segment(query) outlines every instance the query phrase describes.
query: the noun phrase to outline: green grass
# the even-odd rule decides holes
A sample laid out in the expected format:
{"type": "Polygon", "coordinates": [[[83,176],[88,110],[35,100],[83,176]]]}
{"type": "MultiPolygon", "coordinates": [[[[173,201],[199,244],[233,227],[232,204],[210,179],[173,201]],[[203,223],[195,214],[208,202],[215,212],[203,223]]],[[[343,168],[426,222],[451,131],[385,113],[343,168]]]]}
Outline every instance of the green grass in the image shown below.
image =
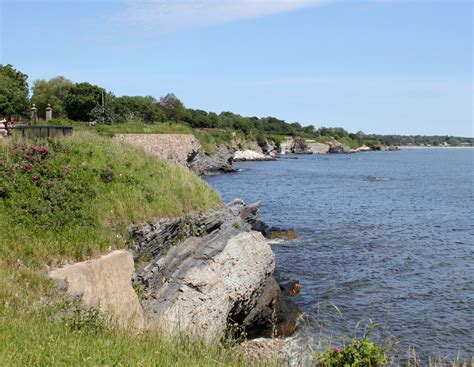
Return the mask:
{"type": "Polygon", "coordinates": [[[99,327],[85,327],[78,329],[64,321],[54,322],[48,315],[42,313],[38,315],[27,315],[0,321],[0,365],[13,366],[154,366],[245,366],[246,362],[243,356],[235,350],[217,345],[209,346],[201,342],[190,339],[184,336],[170,339],[156,333],[135,334],[99,327]]]}
{"type": "Polygon", "coordinates": [[[111,327],[102,327],[100,323],[79,329],[59,316],[58,306],[61,302],[55,286],[46,274],[49,267],[98,255],[112,248],[126,248],[129,242],[127,229],[129,224],[155,220],[159,217],[171,217],[194,211],[203,212],[220,205],[220,197],[208,185],[184,168],[149,157],[142,151],[93,133],[80,131],[67,138],[49,141],[12,141],[0,144],[0,365],[41,365],[168,365],[185,366],[244,365],[243,357],[232,349],[217,345],[208,345],[183,337],[171,339],[153,332],[138,334],[120,331],[111,327]]]}
{"type": "Polygon", "coordinates": [[[235,132],[229,131],[208,131],[194,130],[193,133],[200,143],[205,152],[211,153],[215,151],[217,146],[223,144],[230,143],[234,137],[235,132]]]}
{"type": "Polygon", "coordinates": [[[170,122],[147,124],[136,122],[130,122],[126,123],[121,123],[110,125],[95,125],[93,129],[102,134],[110,136],[114,134],[191,134],[193,133],[192,129],[188,126],[182,123],[170,122]]]}
{"type": "Polygon", "coordinates": [[[14,150],[15,143],[4,144],[0,153],[0,220],[9,230],[0,231],[0,259],[6,256],[12,256],[24,262],[48,262],[53,259],[68,257],[80,259],[111,247],[125,247],[127,228],[132,222],[138,224],[161,217],[172,217],[193,211],[205,211],[220,204],[220,198],[208,185],[184,168],[149,157],[144,152],[92,133],[80,132],[69,138],[35,144],[48,152],[44,160],[37,151],[36,156],[28,158],[28,147],[33,146],[33,142],[19,143],[22,149],[14,150]]]}
{"type": "Polygon", "coordinates": [[[140,122],[135,122],[119,123],[111,125],[96,125],[92,127],[87,127],[85,123],[72,121],[67,119],[52,119],[49,124],[56,125],[67,125],[74,126],[75,131],[91,131],[99,133],[100,136],[111,137],[117,134],[193,134],[198,140],[205,151],[210,153],[216,150],[217,145],[228,143],[237,135],[242,136],[244,135],[229,130],[227,131],[205,131],[194,129],[183,123],[168,121],[168,122],[148,124],[140,122]]]}

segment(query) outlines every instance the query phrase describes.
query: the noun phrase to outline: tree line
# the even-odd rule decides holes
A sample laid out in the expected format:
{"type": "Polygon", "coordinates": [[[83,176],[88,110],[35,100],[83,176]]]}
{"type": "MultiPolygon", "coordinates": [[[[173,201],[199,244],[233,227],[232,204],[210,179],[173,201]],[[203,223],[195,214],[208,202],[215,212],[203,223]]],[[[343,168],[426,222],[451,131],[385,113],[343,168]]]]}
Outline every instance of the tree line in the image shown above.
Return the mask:
{"type": "Polygon", "coordinates": [[[193,128],[205,128],[233,130],[257,137],[264,135],[285,135],[309,138],[321,138],[350,139],[362,142],[371,139],[393,145],[420,144],[440,145],[447,141],[450,145],[458,145],[467,142],[474,144],[473,139],[468,138],[384,135],[367,135],[362,132],[350,133],[342,128],[315,127],[314,125],[304,126],[297,122],[289,123],[284,120],[273,117],[247,117],[231,112],[214,113],[198,109],[186,108],[182,101],[172,93],[167,94],[158,99],[152,96],[116,96],[102,87],[86,82],[75,83],[61,75],[48,80],[40,79],[34,81],[31,87],[31,94],[27,75],[9,65],[0,65],[0,116],[28,116],[31,105],[35,104],[39,116],[43,116],[49,103],[53,109],[53,117],[87,122],[94,121],[99,124],[117,124],[132,122],[150,124],[168,121],[184,123],[193,128]]]}
{"type": "MultiPolygon", "coordinates": [[[[158,99],[152,96],[116,96],[111,92],[102,87],[87,82],[75,83],[61,75],[48,80],[41,79],[34,81],[31,87],[31,96],[26,74],[14,69],[12,65],[0,65],[0,116],[10,116],[15,115],[28,116],[31,105],[35,104],[39,116],[44,116],[44,112],[49,103],[53,107],[53,118],[67,118],[74,121],[94,121],[100,124],[117,124],[127,122],[157,123],[167,121],[182,122],[193,128],[203,128],[230,129],[240,131],[246,135],[261,132],[285,135],[294,135],[315,136],[317,131],[313,125],[303,126],[297,122],[292,123],[273,117],[246,117],[230,112],[215,113],[197,109],[186,108],[182,101],[172,93],[167,94],[158,99]]],[[[340,135],[348,135],[344,129],[339,128],[340,135]]],[[[323,135],[329,131],[323,129],[318,133],[323,135]]]]}

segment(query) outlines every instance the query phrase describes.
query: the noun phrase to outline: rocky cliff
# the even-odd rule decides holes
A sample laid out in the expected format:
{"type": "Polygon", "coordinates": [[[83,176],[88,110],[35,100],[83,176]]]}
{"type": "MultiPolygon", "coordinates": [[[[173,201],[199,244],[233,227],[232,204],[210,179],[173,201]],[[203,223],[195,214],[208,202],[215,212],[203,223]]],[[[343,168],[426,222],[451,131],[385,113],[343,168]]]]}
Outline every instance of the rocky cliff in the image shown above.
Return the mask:
{"type": "Polygon", "coordinates": [[[114,139],[124,142],[143,149],[147,152],[156,157],[162,159],[166,159],[178,164],[185,165],[197,155],[201,147],[199,142],[193,135],[187,134],[115,134],[114,139]]]}
{"type": "Polygon", "coordinates": [[[184,331],[201,336],[208,340],[221,338],[230,327],[235,333],[253,336],[290,335],[295,331],[298,308],[286,298],[272,274],[274,270],[274,254],[261,233],[253,230],[263,226],[258,217],[258,207],[248,207],[238,200],[221,209],[205,216],[199,214],[175,220],[162,220],[139,229],[134,227],[131,234],[135,240],[134,251],[138,265],[136,282],[143,290],[142,305],[152,324],[168,331],[184,331]]]}
{"type": "Polygon", "coordinates": [[[211,341],[219,340],[229,332],[234,335],[251,337],[291,335],[295,330],[299,310],[288,298],[289,293],[274,279],[275,257],[270,247],[260,231],[266,231],[267,227],[260,221],[258,204],[248,206],[238,199],[232,203],[208,214],[194,214],[174,219],[164,219],[140,226],[131,226],[130,233],[134,243],[130,251],[116,251],[97,259],[71,265],[51,271],[50,275],[71,298],[81,300],[88,307],[95,307],[109,314],[120,326],[151,329],[160,329],[167,334],[184,332],[211,341]],[[140,300],[134,290],[140,293],[140,300]]]}
{"type": "Polygon", "coordinates": [[[188,167],[194,172],[199,175],[207,175],[225,172],[236,172],[232,165],[234,153],[236,148],[230,145],[225,145],[217,146],[213,153],[204,152],[198,140],[192,134],[118,134],[114,136],[115,139],[143,149],[152,155],[160,159],[165,159],[188,167]]]}

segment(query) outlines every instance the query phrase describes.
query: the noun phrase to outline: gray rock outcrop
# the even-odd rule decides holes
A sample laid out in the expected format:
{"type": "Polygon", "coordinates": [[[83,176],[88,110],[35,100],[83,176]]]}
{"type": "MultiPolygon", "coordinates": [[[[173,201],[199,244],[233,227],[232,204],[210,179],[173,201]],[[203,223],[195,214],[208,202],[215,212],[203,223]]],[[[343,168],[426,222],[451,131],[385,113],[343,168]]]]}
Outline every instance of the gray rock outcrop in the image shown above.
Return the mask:
{"type": "Polygon", "coordinates": [[[201,148],[196,154],[189,157],[187,165],[192,171],[199,175],[209,175],[221,173],[227,173],[236,172],[236,170],[233,166],[233,160],[235,149],[227,146],[219,146],[215,152],[211,153],[204,152],[201,148]]]}
{"type": "Polygon", "coordinates": [[[208,341],[221,338],[229,327],[251,336],[288,335],[294,331],[299,310],[284,295],[272,275],[274,270],[274,254],[261,233],[251,230],[264,227],[258,216],[258,205],[247,206],[239,199],[231,204],[208,215],[197,214],[174,220],[163,220],[140,228],[134,227],[131,234],[135,240],[136,261],[138,265],[136,282],[143,290],[142,306],[154,325],[170,332],[184,331],[202,337],[208,341]]]}
{"type": "Polygon", "coordinates": [[[262,161],[275,160],[274,156],[261,153],[251,150],[237,150],[234,154],[234,161],[262,161]]]}
{"type": "Polygon", "coordinates": [[[346,145],[334,140],[329,143],[330,147],[329,149],[329,153],[350,153],[352,152],[350,147],[346,145]]]}
{"type": "Polygon", "coordinates": [[[299,138],[295,138],[291,147],[290,148],[291,153],[298,154],[312,154],[311,150],[304,139],[299,138]]]}
{"type": "Polygon", "coordinates": [[[329,153],[330,147],[330,145],[326,143],[320,143],[312,141],[308,141],[307,144],[309,148],[310,151],[314,154],[324,154],[329,153]]]}

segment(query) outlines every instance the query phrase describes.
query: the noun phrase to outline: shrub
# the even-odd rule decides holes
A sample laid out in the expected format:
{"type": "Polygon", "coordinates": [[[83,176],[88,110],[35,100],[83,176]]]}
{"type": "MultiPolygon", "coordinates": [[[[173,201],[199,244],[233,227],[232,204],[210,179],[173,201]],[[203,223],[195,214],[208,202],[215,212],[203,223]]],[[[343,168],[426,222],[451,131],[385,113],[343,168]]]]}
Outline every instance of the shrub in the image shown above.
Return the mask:
{"type": "Polygon", "coordinates": [[[2,144],[0,148],[0,220],[8,230],[0,231],[0,259],[8,255],[15,257],[26,263],[35,263],[67,257],[79,259],[111,247],[124,247],[128,233],[127,226],[132,223],[140,223],[162,217],[181,215],[193,210],[203,211],[219,205],[219,196],[206,184],[186,169],[152,158],[139,150],[92,133],[76,132],[70,137],[36,143],[32,141],[2,144]]]}
{"type": "Polygon", "coordinates": [[[353,339],[351,343],[340,347],[338,346],[334,347],[323,352],[319,357],[319,366],[328,367],[351,366],[358,367],[367,366],[382,366],[386,364],[387,360],[387,356],[380,345],[373,342],[366,336],[361,339],[353,339]]]}

